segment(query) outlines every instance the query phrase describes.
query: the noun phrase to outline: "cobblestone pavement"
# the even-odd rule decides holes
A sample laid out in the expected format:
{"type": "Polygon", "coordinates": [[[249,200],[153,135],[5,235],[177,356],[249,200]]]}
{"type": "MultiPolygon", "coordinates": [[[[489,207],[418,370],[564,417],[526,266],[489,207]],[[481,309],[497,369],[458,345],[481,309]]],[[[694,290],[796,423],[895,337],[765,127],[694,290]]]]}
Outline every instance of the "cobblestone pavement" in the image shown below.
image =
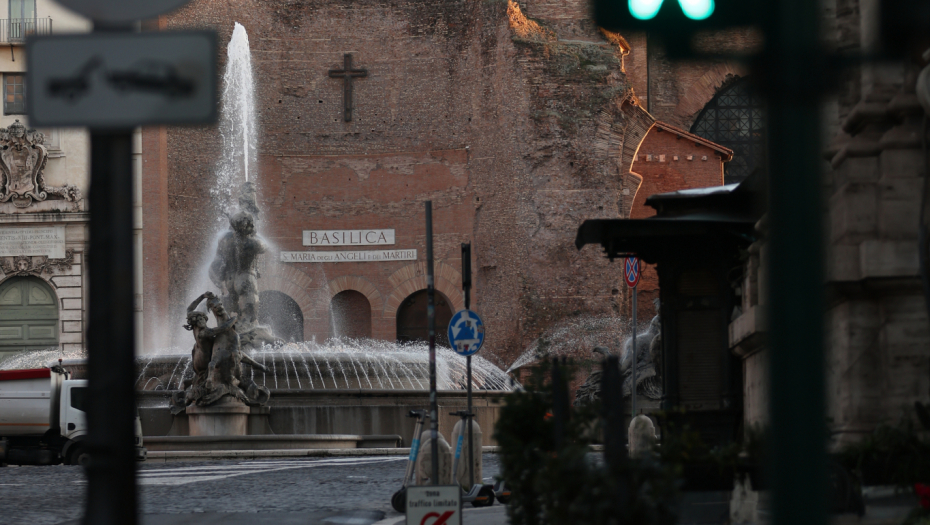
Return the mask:
{"type": "MultiPolygon", "coordinates": [[[[390,496],[401,487],[407,456],[378,456],[374,457],[343,457],[314,459],[236,460],[140,464],[139,477],[140,509],[143,514],[152,515],[152,521],[169,523],[153,515],[186,515],[203,512],[201,523],[210,523],[215,513],[250,513],[254,517],[266,515],[281,525],[291,522],[283,519],[285,513],[301,513],[307,523],[340,523],[329,515],[337,511],[380,511],[388,518],[399,515],[390,508],[390,496]]],[[[0,525],[55,525],[80,519],[85,499],[86,476],[80,466],[11,466],[0,468],[0,525]]],[[[489,483],[498,472],[498,455],[484,454],[484,476],[489,483]]],[[[191,523],[192,516],[178,516],[178,522],[191,523]]]]}

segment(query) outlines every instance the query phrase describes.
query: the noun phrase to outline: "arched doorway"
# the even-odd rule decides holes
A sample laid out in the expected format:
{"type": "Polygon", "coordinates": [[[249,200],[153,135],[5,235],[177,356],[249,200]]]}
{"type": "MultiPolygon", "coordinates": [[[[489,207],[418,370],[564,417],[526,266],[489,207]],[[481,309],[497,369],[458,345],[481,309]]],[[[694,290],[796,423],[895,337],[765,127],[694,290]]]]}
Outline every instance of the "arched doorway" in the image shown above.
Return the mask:
{"type": "Polygon", "coordinates": [[[695,121],[690,132],[728,148],[734,151],[733,159],[725,165],[725,183],[739,183],[755,170],[765,168],[765,133],[766,121],[764,100],[752,87],[749,80],[742,78],[722,88],[712,100],[708,102],[695,121]]]}
{"type": "Polygon", "coordinates": [[[360,292],[353,290],[345,290],[332,297],[330,312],[330,328],[332,337],[366,338],[370,338],[372,333],[371,324],[371,305],[366,296],[360,292]]]}
{"type": "Polygon", "coordinates": [[[298,304],[288,295],[278,291],[266,290],[259,294],[260,302],[258,316],[259,323],[270,327],[275,335],[287,342],[299,342],[304,341],[304,317],[298,304]]]}
{"type": "Polygon", "coordinates": [[[0,361],[11,353],[59,346],[59,313],[58,302],[55,292],[44,280],[34,277],[13,277],[0,284],[0,361]]]}
{"type": "MultiPolygon", "coordinates": [[[[410,295],[403,301],[397,311],[396,321],[398,342],[406,342],[415,341],[428,342],[427,295],[427,290],[421,290],[410,295]]],[[[449,346],[447,331],[449,322],[453,314],[450,301],[442,293],[435,291],[435,327],[437,344],[449,346]]]]}

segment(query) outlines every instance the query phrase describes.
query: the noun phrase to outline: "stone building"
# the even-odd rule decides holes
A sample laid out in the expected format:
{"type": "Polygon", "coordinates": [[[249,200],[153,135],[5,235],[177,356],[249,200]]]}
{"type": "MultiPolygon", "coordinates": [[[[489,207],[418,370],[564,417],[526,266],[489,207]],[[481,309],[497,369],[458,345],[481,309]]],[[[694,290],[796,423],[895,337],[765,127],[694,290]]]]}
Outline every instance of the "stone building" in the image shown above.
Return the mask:
{"type": "Polygon", "coordinates": [[[3,101],[0,121],[0,272],[0,359],[23,350],[61,346],[66,350],[81,350],[84,342],[86,283],[83,270],[88,216],[85,200],[88,188],[88,144],[86,131],[73,129],[30,129],[25,113],[27,73],[23,43],[28,35],[89,31],[90,23],[49,0],[4,0],[0,5],[0,12],[6,15],[0,22],[0,72],[2,76],[3,101]]]}
{"type": "MultiPolygon", "coordinates": [[[[473,243],[475,283],[472,303],[490,327],[487,354],[508,365],[547,328],[568,317],[629,315],[629,298],[617,266],[608,264],[593,247],[578,253],[572,245],[576,228],[584,219],[626,217],[647,192],[677,189],[666,171],[652,172],[644,155],[635,160],[645,138],[674,129],[682,138],[693,132],[706,138],[654,154],[701,158],[680,163],[707,166],[717,185],[732,146],[715,133],[717,117],[701,118],[726,90],[740,89],[742,71],[723,61],[670,67],[641,35],[617,35],[599,30],[591,23],[587,2],[501,1],[365,2],[357,4],[197,0],[145,27],[150,30],[210,27],[225,45],[237,21],[249,32],[260,116],[258,185],[262,209],[261,231],[275,245],[259,280],[263,300],[285,314],[275,322],[287,338],[323,338],[334,334],[405,340],[423,338],[422,314],[426,286],[423,200],[433,201],[439,321],[462,306],[460,243],[473,243]],[[344,80],[329,75],[348,64],[365,74],[354,79],[350,108],[343,102],[344,80]],[[345,241],[374,232],[387,235],[381,244],[345,241]],[[357,262],[377,249],[383,260],[357,262]],[[650,107],[669,124],[656,126],[650,107]],[[308,262],[322,257],[341,257],[340,262],[308,262]]],[[[184,307],[201,285],[222,211],[214,176],[222,144],[215,126],[183,128],[147,128],[142,131],[143,333],[146,348],[176,345],[184,307]]],[[[680,167],[689,188],[705,182],[704,168],[680,167]]],[[[728,41],[751,46],[752,35],[728,35],[728,41]]]]}
{"type": "MultiPolygon", "coordinates": [[[[926,161],[921,145],[923,112],[915,94],[916,76],[927,62],[905,61],[874,63],[846,69],[838,92],[825,108],[824,196],[826,257],[826,317],[827,422],[836,443],[854,440],[882,423],[895,424],[903,417],[913,419],[915,402],[926,404],[930,398],[930,331],[919,269],[918,245],[921,199],[926,187],[926,161]]],[[[750,247],[742,291],[741,314],[730,324],[730,344],[743,361],[745,422],[765,423],[768,400],[767,349],[765,345],[765,308],[767,303],[763,277],[769,263],[765,242],[766,218],[756,226],[762,238],[750,247]]],[[[838,1],[827,11],[826,30],[836,49],[856,52],[874,50],[878,37],[878,0],[838,1]]]]}

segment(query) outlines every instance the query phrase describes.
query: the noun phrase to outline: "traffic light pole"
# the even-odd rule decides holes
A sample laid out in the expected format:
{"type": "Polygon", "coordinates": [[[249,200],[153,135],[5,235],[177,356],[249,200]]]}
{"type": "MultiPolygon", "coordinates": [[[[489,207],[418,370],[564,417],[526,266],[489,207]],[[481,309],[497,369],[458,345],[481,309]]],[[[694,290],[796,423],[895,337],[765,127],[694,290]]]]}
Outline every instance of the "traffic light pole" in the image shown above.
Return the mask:
{"type": "Polygon", "coordinates": [[[768,473],[773,483],[773,511],[775,525],[819,525],[827,522],[826,489],[826,426],[824,396],[824,320],[822,228],[823,217],[820,130],[820,103],[824,87],[825,58],[819,30],[820,4],[809,0],[783,0],[768,3],[771,25],[767,28],[765,60],[755,72],[764,79],[769,104],[769,227],[768,240],[770,251],[768,270],[770,365],[770,440],[768,473]]]}

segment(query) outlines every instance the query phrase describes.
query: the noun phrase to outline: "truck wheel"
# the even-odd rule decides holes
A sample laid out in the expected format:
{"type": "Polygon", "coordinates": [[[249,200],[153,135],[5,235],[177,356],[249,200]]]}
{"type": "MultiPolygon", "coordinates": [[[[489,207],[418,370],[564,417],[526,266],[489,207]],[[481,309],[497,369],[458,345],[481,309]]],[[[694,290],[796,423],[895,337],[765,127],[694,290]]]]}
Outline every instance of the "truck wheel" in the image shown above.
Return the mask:
{"type": "Polygon", "coordinates": [[[69,465],[79,465],[85,468],[89,463],[91,458],[89,453],[85,447],[81,446],[77,446],[69,455],[69,465]]]}

